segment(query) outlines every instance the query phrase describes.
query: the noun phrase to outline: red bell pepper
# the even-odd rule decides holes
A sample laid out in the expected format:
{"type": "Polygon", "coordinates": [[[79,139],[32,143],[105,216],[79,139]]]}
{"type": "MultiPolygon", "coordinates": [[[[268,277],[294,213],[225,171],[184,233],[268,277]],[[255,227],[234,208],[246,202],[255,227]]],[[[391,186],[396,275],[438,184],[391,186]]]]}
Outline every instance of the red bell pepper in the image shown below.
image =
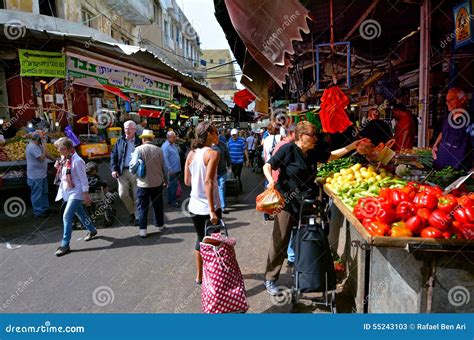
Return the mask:
{"type": "Polygon", "coordinates": [[[390,224],[396,221],[397,219],[396,212],[392,208],[386,209],[380,208],[376,216],[376,219],[381,222],[386,224],[390,224]]]}
{"type": "Polygon", "coordinates": [[[401,191],[406,193],[411,201],[412,200],[418,192],[418,185],[414,185],[417,184],[413,182],[409,182],[406,186],[401,189],[401,191]]]}
{"type": "Polygon", "coordinates": [[[438,209],[448,214],[450,214],[452,211],[457,205],[457,199],[454,195],[448,194],[448,195],[440,197],[438,200],[438,206],[437,204],[438,209]]]}
{"type": "Polygon", "coordinates": [[[365,216],[363,214],[363,208],[358,204],[357,203],[355,207],[354,205],[353,213],[356,218],[360,221],[362,221],[363,220],[365,216]]]}
{"type": "Polygon", "coordinates": [[[401,220],[405,220],[409,218],[414,215],[415,215],[416,211],[415,205],[411,202],[402,202],[397,206],[396,210],[396,214],[397,218],[401,220]]]}
{"type": "Polygon", "coordinates": [[[362,221],[365,218],[371,218],[376,216],[380,209],[380,206],[379,199],[374,197],[365,197],[359,199],[355,207],[354,208],[354,214],[358,219],[362,221]]]}
{"type": "Polygon", "coordinates": [[[401,227],[402,226],[395,226],[391,228],[391,234],[389,234],[393,237],[412,237],[413,235],[411,231],[409,229],[401,227]]]}
{"type": "Polygon", "coordinates": [[[405,223],[405,227],[410,230],[413,234],[417,234],[420,231],[424,224],[423,219],[419,216],[411,216],[405,223]]]}
{"type": "Polygon", "coordinates": [[[465,237],[463,231],[462,225],[461,223],[457,221],[453,221],[452,226],[447,230],[457,239],[465,239],[465,237]]]}
{"type": "Polygon", "coordinates": [[[464,224],[470,223],[474,223],[474,207],[468,207],[458,206],[454,211],[453,215],[456,220],[464,224]]]}
{"type": "Polygon", "coordinates": [[[428,219],[431,214],[431,211],[429,209],[425,208],[420,208],[422,209],[418,209],[416,215],[420,217],[422,219],[423,223],[427,223],[428,219]]]}
{"type": "Polygon", "coordinates": [[[421,185],[420,184],[419,192],[429,193],[434,195],[437,197],[439,197],[443,195],[443,191],[439,186],[421,185]]]}
{"type": "Polygon", "coordinates": [[[390,228],[387,224],[377,220],[370,219],[369,221],[366,221],[365,227],[369,233],[373,236],[382,236],[389,235],[390,233],[390,228]]]}
{"type": "Polygon", "coordinates": [[[449,231],[446,231],[442,232],[442,233],[445,239],[450,239],[452,235],[449,231]]]}
{"type": "Polygon", "coordinates": [[[474,224],[468,223],[469,224],[464,224],[462,227],[463,236],[467,239],[469,240],[473,240],[474,238],[474,224]]]}
{"type": "Polygon", "coordinates": [[[388,188],[381,188],[379,192],[379,197],[386,199],[390,202],[392,203],[392,199],[391,197],[392,193],[392,189],[388,188]]]}
{"type": "Polygon", "coordinates": [[[405,192],[404,192],[399,189],[392,189],[392,201],[394,206],[398,206],[401,202],[410,201],[409,195],[405,192]]]}
{"type": "Polygon", "coordinates": [[[431,227],[424,228],[421,232],[421,237],[424,238],[429,238],[440,239],[444,238],[444,236],[442,232],[436,228],[429,226],[431,227]]]}
{"type": "Polygon", "coordinates": [[[452,217],[444,212],[440,210],[437,210],[433,211],[428,219],[428,223],[432,226],[442,231],[446,230],[451,226],[452,222],[452,217]]]}
{"type": "Polygon", "coordinates": [[[389,199],[379,197],[377,198],[378,206],[382,209],[386,209],[384,210],[390,209],[394,208],[393,207],[392,201],[389,199]]]}
{"type": "Polygon", "coordinates": [[[474,195],[472,195],[473,197],[471,198],[471,194],[469,195],[464,195],[458,198],[457,201],[460,206],[465,207],[474,207],[474,195]]]}
{"type": "Polygon", "coordinates": [[[438,201],[437,196],[431,193],[423,192],[422,193],[418,193],[415,197],[413,201],[414,202],[417,208],[426,208],[432,211],[437,207],[438,201]]]}

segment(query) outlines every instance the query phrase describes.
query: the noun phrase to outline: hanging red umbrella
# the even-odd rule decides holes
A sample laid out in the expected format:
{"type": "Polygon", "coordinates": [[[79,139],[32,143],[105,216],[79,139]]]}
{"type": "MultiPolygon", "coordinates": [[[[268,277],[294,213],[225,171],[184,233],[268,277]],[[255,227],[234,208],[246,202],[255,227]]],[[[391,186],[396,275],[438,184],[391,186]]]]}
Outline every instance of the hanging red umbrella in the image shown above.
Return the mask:
{"type": "Polygon", "coordinates": [[[233,100],[236,105],[244,109],[253,101],[254,101],[256,97],[246,89],[242,89],[244,90],[239,91],[234,94],[234,100],[233,100]]]}

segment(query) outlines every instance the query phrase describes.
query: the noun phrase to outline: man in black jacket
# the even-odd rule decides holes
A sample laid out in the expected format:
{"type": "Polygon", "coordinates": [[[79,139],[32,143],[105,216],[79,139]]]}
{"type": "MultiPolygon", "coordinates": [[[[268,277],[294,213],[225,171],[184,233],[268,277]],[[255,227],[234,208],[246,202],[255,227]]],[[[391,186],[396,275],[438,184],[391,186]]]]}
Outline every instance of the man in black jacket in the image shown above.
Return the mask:
{"type": "Polygon", "coordinates": [[[373,108],[368,111],[368,122],[366,126],[359,132],[360,137],[362,137],[370,139],[373,145],[376,146],[381,143],[385,143],[389,141],[393,136],[390,126],[385,122],[379,118],[379,111],[375,108],[373,108]]]}
{"type": "Polygon", "coordinates": [[[110,165],[112,173],[112,177],[118,180],[118,187],[119,195],[130,215],[130,223],[137,225],[137,220],[135,214],[135,205],[137,194],[137,180],[136,175],[131,173],[129,169],[132,154],[136,147],[141,144],[141,140],[135,135],[136,131],[136,123],[130,120],[124,123],[124,127],[125,135],[118,139],[111,154],[110,165]]]}

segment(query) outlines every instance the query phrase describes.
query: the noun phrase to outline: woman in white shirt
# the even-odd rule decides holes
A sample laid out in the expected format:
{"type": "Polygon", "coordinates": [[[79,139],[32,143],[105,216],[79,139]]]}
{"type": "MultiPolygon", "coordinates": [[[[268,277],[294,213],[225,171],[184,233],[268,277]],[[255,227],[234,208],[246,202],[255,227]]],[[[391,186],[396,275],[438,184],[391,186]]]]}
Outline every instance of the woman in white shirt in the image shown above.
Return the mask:
{"type": "Polygon", "coordinates": [[[196,266],[197,272],[195,281],[197,285],[202,283],[202,258],[200,254],[200,243],[205,235],[205,224],[208,219],[215,225],[222,216],[221,206],[219,197],[217,177],[217,171],[219,160],[219,153],[211,148],[212,145],[218,143],[218,132],[211,122],[201,122],[196,128],[195,133],[195,137],[191,145],[191,150],[188,155],[185,166],[185,176],[184,180],[186,185],[191,187],[191,192],[188,210],[192,215],[192,220],[197,234],[197,238],[195,248],[196,266]]]}
{"type": "Polygon", "coordinates": [[[264,139],[263,146],[263,148],[264,160],[266,164],[271,157],[273,150],[277,144],[281,141],[282,137],[280,134],[280,125],[276,123],[272,123],[268,128],[269,135],[264,139]]]}
{"type": "Polygon", "coordinates": [[[73,218],[76,214],[80,221],[88,231],[88,233],[84,240],[89,241],[97,235],[97,231],[90,218],[83,207],[83,203],[87,205],[91,204],[91,199],[89,195],[89,188],[84,161],[78,156],[73,147],[73,143],[69,138],[63,137],[55,142],[55,146],[60,154],[62,158],[54,164],[57,171],[55,183],[59,185],[56,201],[63,200],[65,206],[63,216],[63,224],[64,230],[62,243],[55,253],[56,256],[62,256],[70,252],[69,245],[72,233],[73,218]]]}

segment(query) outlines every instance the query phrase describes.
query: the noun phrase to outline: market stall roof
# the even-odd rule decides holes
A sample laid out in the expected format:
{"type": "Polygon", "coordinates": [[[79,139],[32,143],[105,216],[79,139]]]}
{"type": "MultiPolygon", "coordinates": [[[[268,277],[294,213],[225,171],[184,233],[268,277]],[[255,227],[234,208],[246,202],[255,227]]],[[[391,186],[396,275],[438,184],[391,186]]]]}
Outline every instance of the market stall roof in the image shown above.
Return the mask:
{"type": "Polygon", "coordinates": [[[25,41],[32,44],[40,42],[57,40],[68,41],[84,50],[84,46],[88,52],[94,52],[102,55],[107,54],[107,56],[160,74],[170,83],[180,86],[186,86],[187,89],[198,93],[211,102],[216,110],[224,113],[229,111],[224,102],[209,88],[198,83],[189,76],[180,72],[169,65],[158,56],[145,48],[137,46],[126,45],[113,42],[98,40],[94,37],[75,34],[68,34],[60,32],[47,30],[41,31],[31,29],[27,29],[24,36],[20,39],[12,40],[5,37],[4,29],[0,29],[0,36],[5,43],[2,47],[6,48],[23,44],[25,41]]]}
{"type": "MultiPolygon", "coordinates": [[[[335,42],[342,41],[348,41],[355,52],[352,56],[364,69],[372,70],[375,68],[390,67],[390,59],[399,59],[416,58],[418,51],[408,54],[397,49],[407,41],[407,37],[418,37],[418,32],[421,1],[407,0],[393,2],[386,0],[333,0],[333,21],[335,42]],[[373,25],[367,29],[375,30],[375,36],[369,36],[361,28],[364,21],[373,25]]],[[[312,20],[308,21],[311,34],[304,35],[302,42],[295,41],[292,46],[295,51],[293,63],[301,61],[306,69],[314,66],[313,55],[313,45],[331,42],[330,27],[330,1],[300,1],[309,12],[309,16],[312,20]]],[[[228,5],[229,1],[214,0],[215,16],[224,31],[230,47],[243,72],[242,83],[252,91],[256,79],[251,75],[258,75],[263,78],[262,72],[267,73],[264,67],[254,65],[255,61],[249,48],[240,36],[238,30],[234,27],[231,15],[232,10],[228,5]]],[[[321,64],[330,63],[330,55],[326,55],[321,60],[321,64]]],[[[263,0],[252,5],[258,7],[270,0],[263,0]]],[[[279,10],[277,6],[269,15],[275,15],[279,14],[279,10]]],[[[273,31],[269,30],[269,37],[273,36],[272,32],[282,31],[277,28],[273,31]]],[[[269,88],[274,82],[268,81],[269,88]]]]}

